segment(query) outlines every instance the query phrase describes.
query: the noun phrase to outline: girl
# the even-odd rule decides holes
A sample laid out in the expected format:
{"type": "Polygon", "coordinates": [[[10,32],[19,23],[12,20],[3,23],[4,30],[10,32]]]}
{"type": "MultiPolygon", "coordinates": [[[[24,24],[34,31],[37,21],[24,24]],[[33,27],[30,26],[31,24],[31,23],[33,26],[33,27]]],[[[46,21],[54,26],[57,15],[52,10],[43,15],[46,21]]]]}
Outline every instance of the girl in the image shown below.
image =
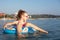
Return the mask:
{"type": "Polygon", "coordinates": [[[27,22],[27,21],[29,17],[26,11],[22,10],[19,10],[17,16],[17,20],[13,22],[8,23],[4,25],[4,29],[7,28],[7,25],[11,25],[16,24],[17,34],[19,36],[24,36],[20,33],[22,32],[22,27],[28,27],[28,26],[40,31],[41,32],[48,33],[48,32],[42,29],[31,23],[27,22]]]}

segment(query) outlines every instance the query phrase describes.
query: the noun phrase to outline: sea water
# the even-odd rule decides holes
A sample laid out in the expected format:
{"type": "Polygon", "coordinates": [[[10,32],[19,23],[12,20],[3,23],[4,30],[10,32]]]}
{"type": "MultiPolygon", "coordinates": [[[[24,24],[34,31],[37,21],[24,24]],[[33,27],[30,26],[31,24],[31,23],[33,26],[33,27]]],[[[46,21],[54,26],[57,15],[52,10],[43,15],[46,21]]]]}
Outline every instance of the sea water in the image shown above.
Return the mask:
{"type": "Polygon", "coordinates": [[[33,23],[35,25],[36,25],[41,28],[49,32],[47,33],[49,34],[41,33],[29,34],[30,35],[26,34],[29,35],[27,37],[18,39],[16,35],[14,34],[4,34],[2,28],[3,30],[3,25],[6,23],[15,21],[13,20],[0,20],[0,40],[60,40],[60,18],[40,18],[38,19],[32,20],[28,20],[28,22],[33,23]]]}

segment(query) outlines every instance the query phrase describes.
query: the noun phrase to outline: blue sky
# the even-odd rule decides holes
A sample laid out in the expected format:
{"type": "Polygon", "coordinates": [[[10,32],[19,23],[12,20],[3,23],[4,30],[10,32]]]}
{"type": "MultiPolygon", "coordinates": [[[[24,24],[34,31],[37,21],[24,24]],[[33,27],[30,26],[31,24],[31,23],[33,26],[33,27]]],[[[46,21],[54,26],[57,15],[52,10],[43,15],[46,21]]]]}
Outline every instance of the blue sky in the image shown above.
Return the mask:
{"type": "Polygon", "coordinates": [[[26,10],[29,14],[49,14],[60,15],[60,0],[0,0],[0,12],[9,13],[9,14],[13,14],[19,10],[20,9],[26,10]]]}

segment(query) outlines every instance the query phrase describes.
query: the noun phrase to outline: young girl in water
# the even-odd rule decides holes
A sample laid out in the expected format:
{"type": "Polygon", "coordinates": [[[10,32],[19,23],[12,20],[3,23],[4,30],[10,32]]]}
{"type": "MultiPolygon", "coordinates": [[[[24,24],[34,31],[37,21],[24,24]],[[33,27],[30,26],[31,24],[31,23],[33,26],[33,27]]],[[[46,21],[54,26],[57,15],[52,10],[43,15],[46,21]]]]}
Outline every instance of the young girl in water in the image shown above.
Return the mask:
{"type": "Polygon", "coordinates": [[[7,28],[8,25],[11,25],[16,24],[17,34],[19,36],[25,36],[21,34],[22,30],[22,27],[28,27],[28,26],[40,31],[41,32],[48,33],[48,32],[44,30],[39,27],[38,27],[35,25],[31,23],[27,22],[27,21],[29,17],[27,12],[23,10],[19,10],[17,16],[17,20],[13,22],[8,23],[4,25],[4,29],[7,28]]]}

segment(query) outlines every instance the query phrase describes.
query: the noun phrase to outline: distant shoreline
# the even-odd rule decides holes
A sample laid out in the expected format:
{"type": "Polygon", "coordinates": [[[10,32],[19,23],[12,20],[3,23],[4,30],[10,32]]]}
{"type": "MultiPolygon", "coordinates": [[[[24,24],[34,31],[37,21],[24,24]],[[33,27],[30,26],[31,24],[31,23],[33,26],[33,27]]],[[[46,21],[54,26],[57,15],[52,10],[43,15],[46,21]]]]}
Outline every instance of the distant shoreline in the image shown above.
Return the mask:
{"type": "MultiPolygon", "coordinates": [[[[14,18],[0,18],[0,20],[17,20],[14,18]]],[[[31,20],[42,19],[42,20],[46,18],[31,18],[27,20],[31,20]]],[[[54,19],[56,19],[55,17],[54,19]]]]}
{"type": "Polygon", "coordinates": [[[0,18],[0,20],[16,20],[13,18],[0,18]]]}
{"type": "MultiPolygon", "coordinates": [[[[17,20],[14,18],[0,18],[0,20],[17,20]]],[[[31,18],[28,20],[35,20],[35,18],[31,18]]]]}

